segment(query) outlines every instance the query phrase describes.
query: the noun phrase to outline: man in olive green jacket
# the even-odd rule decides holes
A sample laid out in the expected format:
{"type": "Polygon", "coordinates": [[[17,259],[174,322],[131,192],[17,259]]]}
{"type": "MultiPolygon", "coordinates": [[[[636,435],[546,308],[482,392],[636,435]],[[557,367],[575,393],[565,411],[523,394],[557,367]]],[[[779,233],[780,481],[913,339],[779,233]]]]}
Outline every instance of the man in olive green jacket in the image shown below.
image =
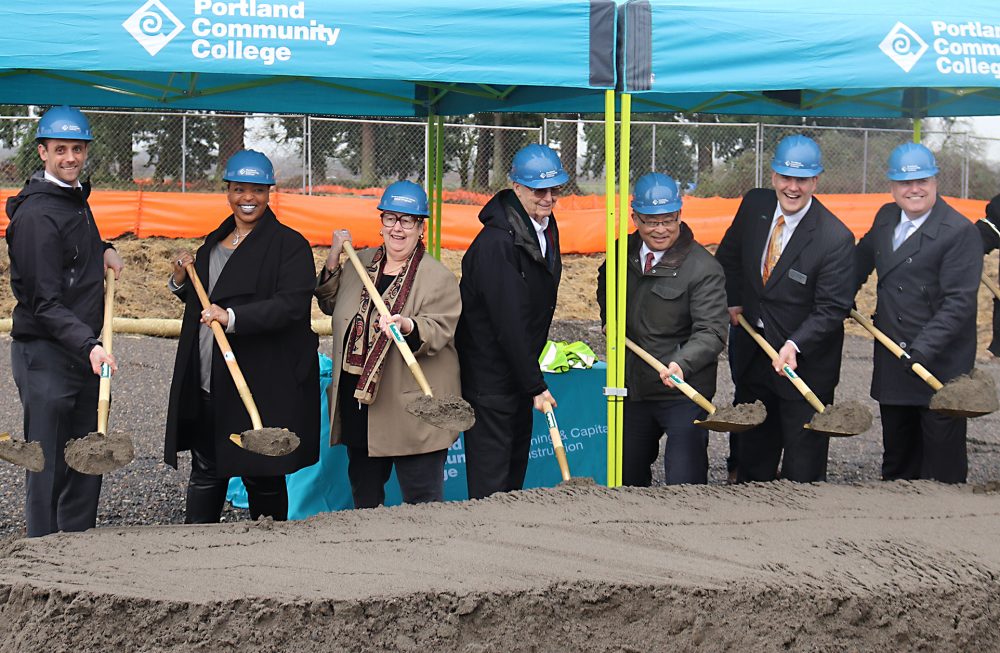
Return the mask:
{"type": "MultiPolygon", "coordinates": [[[[717,358],[726,343],[729,322],[723,269],[713,256],[694,240],[692,230],[680,220],[682,203],[675,181],[664,174],[650,173],[637,180],[632,206],[636,230],[628,237],[626,336],[666,365],[668,370],[660,374],[630,351],[626,355],[625,383],[628,393],[624,406],[622,484],[648,487],[651,482],[651,465],[658,457],[660,436],[667,434],[664,461],[667,484],[707,483],[708,461],[708,432],[692,424],[707,415],[676,388],[669,376],[676,375],[710,400],[715,393],[717,358]]],[[[605,321],[605,264],[599,270],[597,298],[605,321]]]]}

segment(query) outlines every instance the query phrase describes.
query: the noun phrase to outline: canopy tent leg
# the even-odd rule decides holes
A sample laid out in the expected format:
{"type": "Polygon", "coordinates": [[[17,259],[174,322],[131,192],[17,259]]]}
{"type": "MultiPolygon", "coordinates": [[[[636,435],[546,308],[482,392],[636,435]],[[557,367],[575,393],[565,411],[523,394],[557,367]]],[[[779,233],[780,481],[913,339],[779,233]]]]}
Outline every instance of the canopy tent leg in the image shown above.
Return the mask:
{"type": "MultiPolygon", "coordinates": [[[[623,92],[620,96],[621,105],[620,110],[621,131],[619,141],[619,173],[618,186],[619,200],[617,254],[616,258],[617,270],[617,318],[615,336],[615,345],[617,374],[621,387],[625,389],[625,353],[627,266],[627,247],[629,204],[631,95],[623,92]]],[[[616,486],[622,485],[622,462],[624,397],[619,397],[616,406],[616,416],[618,428],[617,449],[616,486]]]]}
{"type": "Polygon", "coordinates": [[[623,385],[617,360],[617,307],[615,273],[616,268],[615,227],[615,186],[617,169],[615,154],[615,92],[609,89],[605,94],[605,155],[606,233],[605,294],[607,370],[606,375],[607,415],[608,422],[607,439],[607,487],[616,487],[620,485],[621,468],[619,440],[621,396],[616,392],[623,385]]]}
{"type": "Polygon", "coordinates": [[[922,137],[921,130],[922,132],[922,119],[916,117],[913,121],[913,142],[918,144],[921,143],[922,137]]]}
{"type": "Polygon", "coordinates": [[[432,225],[435,231],[433,256],[440,260],[441,254],[443,187],[443,175],[444,143],[443,139],[444,125],[444,117],[440,115],[437,118],[436,136],[435,183],[435,200],[434,205],[435,215],[432,225]]]}

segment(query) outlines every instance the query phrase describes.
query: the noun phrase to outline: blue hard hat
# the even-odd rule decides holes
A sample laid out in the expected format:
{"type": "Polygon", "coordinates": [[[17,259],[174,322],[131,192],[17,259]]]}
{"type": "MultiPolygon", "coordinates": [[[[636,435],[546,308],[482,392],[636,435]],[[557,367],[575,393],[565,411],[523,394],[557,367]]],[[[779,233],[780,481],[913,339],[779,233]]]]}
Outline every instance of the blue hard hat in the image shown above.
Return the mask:
{"type": "Polygon", "coordinates": [[[528,145],[517,152],[513,158],[510,176],[512,181],[530,188],[540,189],[553,187],[566,183],[569,177],[564,169],[557,153],[547,146],[535,143],[528,145]]]}
{"type": "Polygon", "coordinates": [[[224,181],[249,183],[265,185],[275,185],[275,180],[273,166],[267,156],[260,152],[253,150],[240,150],[232,155],[227,162],[223,178],[224,181]]]}
{"type": "Polygon", "coordinates": [[[636,181],[634,195],[631,204],[632,209],[641,214],[656,214],[671,213],[681,210],[682,200],[679,193],[677,184],[670,176],[653,172],[642,176],[636,181]]]}
{"type": "Polygon", "coordinates": [[[401,180],[391,184],[385,189],[377,208],[383,211],[391,211],[403,214],[426,217],[429,215],[427,194],[421,186],[411,181],[401,180]]]}
{"type": "Polygon", "coordinates": [[[904,143],[893,150],[889,157],[887,175],[888,179],[895,181],[903,181],[923,179],[937,175],[939,171],[933,153],[923,145],[915,143],[904,143]]]}
{"type": "Polygon", "coordinates": [[[35,139],[57,139],[91,141],[93,137],[88,120],[80,110],[64,105],[53,107],[45,112],[38,122],[35,139]]]}
{"type": "Polygon", "coordinates": [[[776,149],[771,164],[772,169],[779,174],[793,177],[808,178],[817,176],[823,171],[820,148],[816,142],[810,138],[802,135],[790,135],[780,141],[776,149]]]}

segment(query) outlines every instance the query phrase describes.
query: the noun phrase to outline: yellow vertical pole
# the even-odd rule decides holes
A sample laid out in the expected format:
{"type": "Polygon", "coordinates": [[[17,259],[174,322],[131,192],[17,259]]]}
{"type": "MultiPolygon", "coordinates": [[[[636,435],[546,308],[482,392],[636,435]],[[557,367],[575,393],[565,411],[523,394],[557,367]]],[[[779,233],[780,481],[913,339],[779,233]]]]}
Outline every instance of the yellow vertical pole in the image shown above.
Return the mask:
{"type": "Polygon", "coordinates": [[[428,208],[429,212],[426,239],[427,249],[433,256],[435,232],[434,224],[435,178],[437,169],[436,162],[436,147],[437,143],[435,130],[436,120],[434,112],[430,111],[427,118],[427,129],[425,141],[426,175],[426,190],[429,204],[428,208]]]}
{"type": "Polygon", "coordinates": [[[615,337],[617,330],[617,306],[615,273],[616,269],[615,228],[615,186],[617,169],[615,159],[615,94],[613,90],[607,90],[605,96],[605,149],[606,241],[605,286],[606,328],[606,355],[607,361],[606,380],[608,429],[607,434],[607,487],[615,487],[619,484],[616,479],[620,478],[619,441],[619,422],[617,409],[621,399],[613,392],[620,387],[617,360],[617,341],[615,337]]]}
{"type": "MultiPolygon", "coordinates": [[[[620,381],[620,387],[625,388],[625,348],[624,343],[626,327],[627,243],[629,207],[630,149],[630,126],[631,94],[624,93],[620,95],[621,101],[620,115],[621,119],[621,131],[619,143],[619,176],[618,189],[619,195],[617,271],[617,319],[615,335],[616,341],[616,357],[617,375],[620,381]]],[[[623,420],[624,398],[619,396],[616,405],[616,419],[619,430],[617,445],[618,449],[616,475],[616,487],[621,485],[622,468],[623,420]]]]}
{"type": "Polygon", "coordinates": [[[436,155],[435,168],[436,166],[435,180],[436,184],[435,191],[435,214],[434,225],[435,231],[433,256],[440,260],[441,256],[442,223],[443,191],[444,129],[444,117],[438,114],[436,129],[436,145],[435,149],[436,155]]]}
{"type": "Polygon", "coordinates": [[[913,121],[913,142],[918,144],[921,143],[922,137],[921,133],[922,129],[922,119],[916,117],[913,121]]]}

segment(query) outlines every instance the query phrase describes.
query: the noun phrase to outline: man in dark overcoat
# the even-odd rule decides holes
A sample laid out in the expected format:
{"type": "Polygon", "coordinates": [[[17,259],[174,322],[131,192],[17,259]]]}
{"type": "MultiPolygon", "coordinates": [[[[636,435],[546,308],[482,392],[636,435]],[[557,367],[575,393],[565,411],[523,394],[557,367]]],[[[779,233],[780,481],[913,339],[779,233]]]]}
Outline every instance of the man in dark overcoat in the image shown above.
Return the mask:
{"type": "Polygon", "coordinates": [[[464,434],[469,498],[481,498],[494,493],[522,489],[531,442],[532,408],[541,410],[544,402],[557,405],[543,378],[538,359],[547,340],[554,311],[561,272],[558,229],[552,210],[568,177],[556,153],[546,145],[534,144],[522,148],[514,157],[510,175],[512,187],[499,192],[483,207],[479,217],[484,226],[463,256],[461,283],[462,311],[455,337],[461,368],[463,395],[475,411],[476,424],[464,434]]]}
{"type": "MultiPolygon", "coordinates": [[[[984,255],[1000,248],[1000,195],[996,195],[987,204],[984,217],[975,223],[980,235],[983,245],[983,251],[984,255]]],[[[987,351],[996,356],[1000,356],[1000,298],[993,297],[992,326],[992,339],[987,351]]]]}
{"type": "Polygon", "coordinates": [[[844,328],[843,323],[853,302],[854,290],[850,272],[853,268],[854,236],[814,195],[822,168],[819,146],[811,139],[797,134],[780,141],[771,164],[773,190],[753,189],[746,194],[715,255],[725,270],[730,317],[733,325],[730,363],[736,385],[735,402],[740,403],[762,400],[767,410],[766,422],[733,438],[738,447],[738,481],[767,481],[776,479],[780,459],[782,478],[802,482],[825,481],[829,437],[802,427],[811,420],[814,410],[782,372],[785,365],[795,371],[825,404],[832,404],[840,373],[844,328]],[[743,328],[736,327],[740,313],[779,352],[778,360],[773,363],[743,328]]]}
{"type": "Polygon", "coordinates": [[[967,475],[966,419],[937,413],[928,409],[933,390],[911,370],[913,362],[922,364],[943,383],[972,370],[976,353],[977,294],[982,272],[982,243],[974,224],[949,206],[937,193],[937,167],[933,154],[922,145],[906,142],[889,155],[888,175],[893,201],[877,211],[872,227],[857,244],[856,288],[860,288],[874,268],[878,278],[875,324],[908,354],[902,361],[881,344],[875,343],[871,396],[880,403],[884,450],[882,479],[931,479],[952,483],[965,483],[967,475]]]}

